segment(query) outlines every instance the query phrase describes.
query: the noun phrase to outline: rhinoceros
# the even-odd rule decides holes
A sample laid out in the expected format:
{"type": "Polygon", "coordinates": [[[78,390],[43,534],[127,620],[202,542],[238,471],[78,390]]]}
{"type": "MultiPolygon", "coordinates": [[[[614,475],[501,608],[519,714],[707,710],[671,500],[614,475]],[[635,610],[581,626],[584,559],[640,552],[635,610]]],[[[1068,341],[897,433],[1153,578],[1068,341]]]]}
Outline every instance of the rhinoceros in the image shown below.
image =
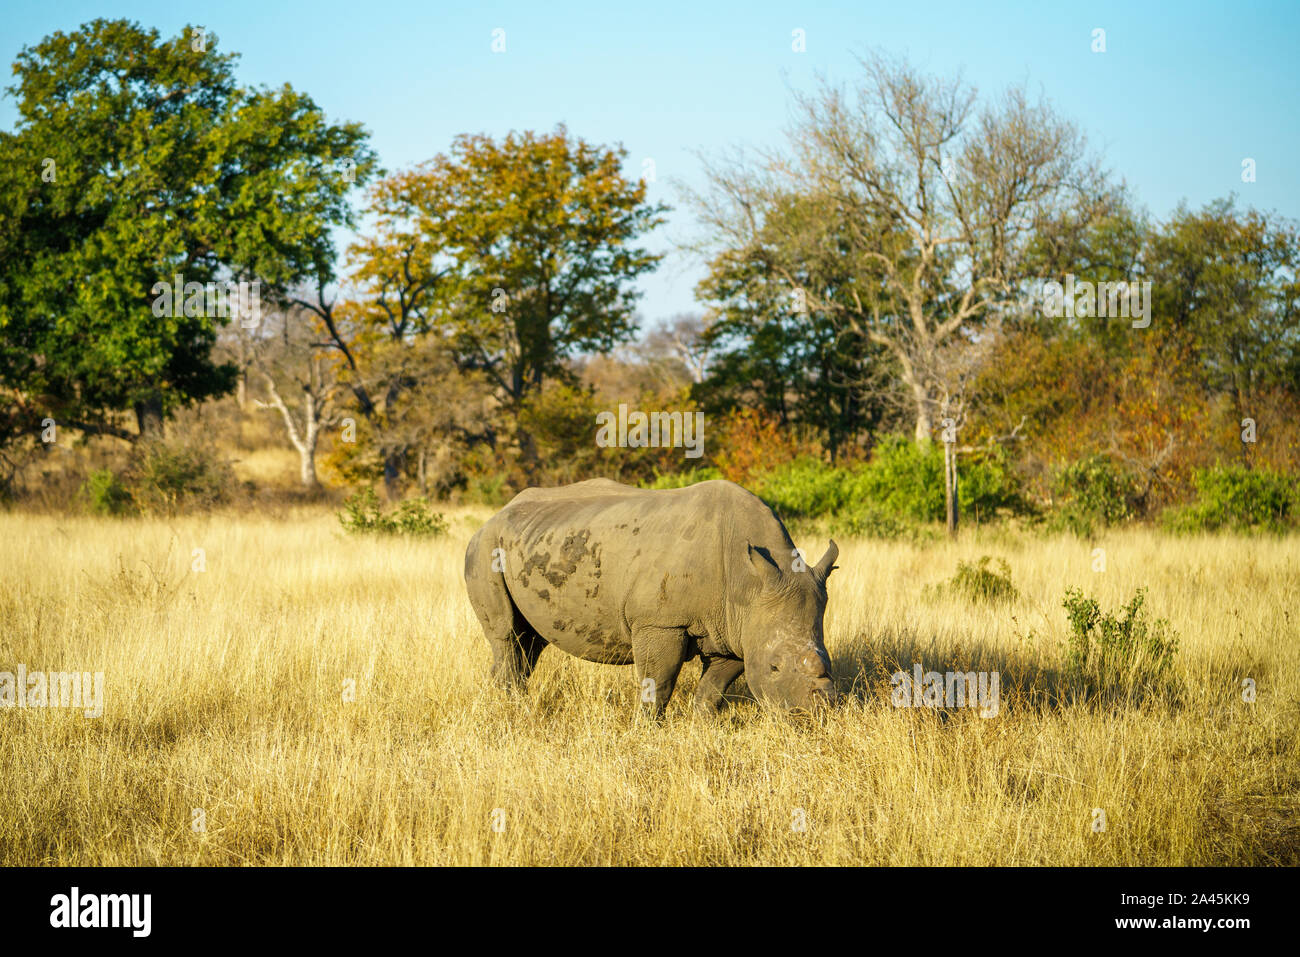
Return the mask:
{"type": "Polygon", "coordinates": [[[826,583],[839,551],[834,541],[816,565],[805,564],[781,521],[759,498],[732,482],[717,480],[677,489],[647,490],[599,478],[562,487],[525,489],[475,533],[466,550],[465,575],[469,598],[493,652],[492,680],[501,687],[522,690],[548,644],[587,661],[634,666],[642,703],[656,717],[663,714],[684,662],[699,656],[703,669],[694,704],[703,713],[714,714],[723,706],[726,687],[743,672],[755,698],[781,711],[810,710],[834,702],[837,697],[823,635],[826,583]]]}

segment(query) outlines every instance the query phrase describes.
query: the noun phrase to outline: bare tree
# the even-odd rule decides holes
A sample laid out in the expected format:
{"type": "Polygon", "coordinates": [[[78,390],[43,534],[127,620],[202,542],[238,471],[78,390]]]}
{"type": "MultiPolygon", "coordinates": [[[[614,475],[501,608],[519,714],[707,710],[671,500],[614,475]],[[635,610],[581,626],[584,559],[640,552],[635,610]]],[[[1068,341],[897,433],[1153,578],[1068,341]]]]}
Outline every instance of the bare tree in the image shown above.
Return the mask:
{"type": "Polygon", "coordinates": [[[309,311],[293,305],[268,317],[258,335],[246,338],[249,365],[266,391],[267,398],[254,400],[257,407],[279,411],[288,437],[300,456],[300,481],[305,488],[314,489],[319,486],[315,462],[321,430],[338,422],[340,413],[334,401],[343,388],[334,373],[337,360],[333,354],[333,344],[319,335],[309,311]]]}
{"type": "Polygon", "coordinates": [[[709,362],[709,345],[703,336],[706,326],[704,318],[696,313],[679,313],[648,333],[637,347],[637,351],[643,360],[650,363],[661,362],[668,358],[685,371],[692,383],[698,384],[704,381],[709,362]]]}
{"type": "Polygon", "coordinates": [[[925,77],[909,66],[877,56],[862,60],[863,80],[851,93],[824,82],[814,95],[798,95],[789,152],[762,154],[753,162],[742,154],[706,166],[710,186],[704,194],[690,194],[714,242],[759,262],[788,285],[803,307],[830,315],[835,322],[887,350],[909,402],[918,442],[930,442],[936,398],[945,385],[932,377],[947,346],[965,344],[1001,305],[1016,298],[1035,225],[1104,191],[1104,175],[1086,158],[1084,137],[1043,103],[1032,104],[1022,89],[1012,89],[977,112],[975,91],[959,81],[925,77]]]}
{"type": "Polygon", "coordinates": [[[974,449],[958,447],[958,435],[967,422],[971,386],[987,365],[994,353],[998,331],[986,328],[975,341],[967,343],[947,343],[932,354],[934,365],[923,369],[925,380],[933,384],[927,400],[933,407],[932,418],[937,419],[944,450],[945,500],[945,517],[947,530],[951,536],[956,537],[960,515],[960,496],[958,458],[960,452],[974,449]]]}
{"type": "Polygon", "coordinates": [[[928,400],[931,404],[931,418],[938,423],[944,448],[945,482],[945,519],[949,535],[956,537],[960,518],[959,455],[989,450],[1000,444],[1020,440],[1020,432],[1026,421],[1024,417],[1008,434],[990,434],[982,446],[960,444],[959,437],[972,411],[972,397],[981,378],[991,367],[1004,340],[1002,317],[998,313],[968,340],[947,342],[933,353],[933,363],[922,370],[933,388],[928,400]]]}

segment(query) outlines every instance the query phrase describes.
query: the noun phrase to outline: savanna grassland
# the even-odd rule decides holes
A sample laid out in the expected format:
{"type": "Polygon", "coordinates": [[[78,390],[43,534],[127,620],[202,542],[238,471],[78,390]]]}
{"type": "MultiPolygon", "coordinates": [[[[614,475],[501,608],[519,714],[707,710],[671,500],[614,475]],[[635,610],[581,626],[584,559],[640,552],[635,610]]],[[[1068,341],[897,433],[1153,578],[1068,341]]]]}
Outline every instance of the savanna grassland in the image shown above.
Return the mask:
{"type": "MultiPolygon", "coordinates": [[[[689,663],[662,725],[636,718],[632,670],[580,662],[553,650],[544,654],[526,698],[509,700],[485,682],[490,654],[464,594],[461,567],[465,541],[490,510],[454,510],[448,536],[430,541],[346,537],[330,511],[306,508],[269,517],[217,513],[165,521],[0,513],[0,669],[104,671],[107,690],[102,718],[60,708],[0,709],[0,864],[41,864],[1298,864],[1300,853],[1300,539],[1224,537],[1174,539],[1137,528],[1105,535],[1106,571],[1092,571],[1094,543],[1008,532],[968,531],[956,545],[844,541],[827,612],[827,643],[847,705],[815,721],[772,718],[742,696],[719,721],[698,718],[689,707],[700,666],[689,663]],[[1066,586],[1078,586],[1113,608],[1145,585],[1150,607],[1181,639],[1167,692],[1120,700],[1070,697],[1063,676],[1066,586]],[[929,670],[998,670],[1003,685],[999,714],[890,706],[890,675],[919,661],[929,670]],[[924,594],[961,560],[985,554],[1007,559],[1020,596],[1000,606],[924,594]],[[1242,679],[1255,679],[1257,700],[1242,701],[1242,679]],[[1105,810],[1105,831],[1094,831],[1095,808],[1105,810]]],[[[807,553],[821,554],[825,538],[795,536],[807,553]]]]}

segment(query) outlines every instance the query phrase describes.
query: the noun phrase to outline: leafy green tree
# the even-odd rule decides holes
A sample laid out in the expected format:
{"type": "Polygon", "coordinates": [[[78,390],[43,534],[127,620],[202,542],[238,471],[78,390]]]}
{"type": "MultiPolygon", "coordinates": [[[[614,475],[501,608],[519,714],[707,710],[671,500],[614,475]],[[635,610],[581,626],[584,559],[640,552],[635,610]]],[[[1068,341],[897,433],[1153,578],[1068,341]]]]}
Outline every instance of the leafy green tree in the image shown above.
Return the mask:
{"type": "Polygon", "coordinates": [[[443,250],[457,261],[449,315],[464,361],[485,371],[512,403],[539,389],[547,378],[567,378],[562,360],[581,351],[607,352],[634,334],[633,310],[638,294],[630,285],[663,258],[633,244],[640,236],[662,222],[664,206],[646,202],[646,183],[627,181],[619,168],[627,152],[593,145],[571,137],[562,125],[553,134],[512,133],[499,143],[483,135],[459,137],[448,156],[438,156],[429,166],[442,216],[443,250]]]}
{"type": "Polygon", "coordinates": [[[1147,280],[1142,261],[1154,226],[1143,210],[1137,208],[1131,195],[1123,185],[1113,185],[1092,193],[1079,193],[1075,203],[1045,212],[1036,223],[1026,248],[1021,273],[1036,288],[1022,288],[1026,308],[1009,312],[1005,320],[1010,333],[1031,331],[1048,342],[1072,338],[1099,344],[1109,356],[1131,356],[1137,337],[1129,323],[1103,316],[1075,317],[1044,315],[1038,281],[1065,282],[1068,274],[1095,284],[1147,280]]]}
{"type": "Polygon", "coordinates": [[[236,370],[213,360],[212,349],[223,309],[205,295],[155,314],[163,283],[259,282],[261,298],[274,300],[301,281],[329,274],[335,254],[329,230],[352,220],[346,194],[370,175],[376,163],[359,124],[331,125],[309,97],[290,88],[250,89],[238,85],[232,72],[237,55],[219,52],[216,36],[195,26],[170,39],[130,21],[100,19],[69,33],[56,32],[20,53],[14,66],[18,121],[13,131],[0,133],[0,380],[27,421],[49,416],[62,424],[127,438],[160,430],[163,418],[180,406],[229,391],[236,370]],[[119,413],[135,411],[138,433],[123,428],[119,413]]]}
{"type": "MultiPolygon", "coordinates": [[[[822,299],[851,296],[853,280],[849,269],[834,270],[840,242],[833,234],[837,221],[808,197],[790,196],[781,201],[789,216],[799,215],[801,206],[813,207],[806,215],[820,224],[820,240],[793,266],[801,287],[792,291],[786,277],[771,266],[781,240],[776,221],[768,223],[750,250],[725,250],[710,261],[708,274],[698,287],[699,298],[714,305],[703,340],[712,358],[708,378],[695,388],[708,410],[721,413],[741,405],[757,408],[776,416],[782,424],[809,429],[823,437],[833,458],[849,443],[876,429],[888,412],[886,380],[897,371],[885,349],[835,323],[827,311],[809,309],[804,289],[818,281],[822,299]]],[[[803,226],[803,236],[811,235],[812,223],[803,226]]]]}
{"type": "MultiPolygon", "coordinates": [[[[483,135],[461,135],[449,151],[414,169],[389,176],[372,190],[369,210],[376,226],[350,251],[359,298],[332,329],[341,349],[350,354],[357,382],[365,380],[365,344],[381,338],[405,344],[433,332],[448,339],[462,371],[481,373],[493,388],[499,407],[513,420],[515,441],[527,472],[537,461],[536,443],[519,414],[548,380],[571,381],[572,373],[565,361],[581,352],[608,352],[634,334],[635,279],[655,266],[661,257],[636,245],[640,236],[660,223],[665,207],[647,202],[645,183],[626,180],[619,168],[626,151],[595,146],[573,137],[561,126],[552,134],[512,133],[499,141],[483,135]]],[[[401,382],[376,383],[357,396],[363,411],[379,423],[385,403],[396,398],[401,382]]],[[[391,487],[401,463],[389,460],[384,471],[391,487]]]]}
{"type": "Polygon", "coordinates": [[[1232,198],[1218,200],[1195,212],[1181,205],[1168,222],[1151,236],[1146,258],[1153,285],[1154,319],[1171,348],[1186,346],[1199,355],[1206,388],[1230,395],[1238,407],[1262,389],[1281,386],[1300,393],[1300,231],[1295,223],[1254,210],[1238,210],[1232,198]]]}

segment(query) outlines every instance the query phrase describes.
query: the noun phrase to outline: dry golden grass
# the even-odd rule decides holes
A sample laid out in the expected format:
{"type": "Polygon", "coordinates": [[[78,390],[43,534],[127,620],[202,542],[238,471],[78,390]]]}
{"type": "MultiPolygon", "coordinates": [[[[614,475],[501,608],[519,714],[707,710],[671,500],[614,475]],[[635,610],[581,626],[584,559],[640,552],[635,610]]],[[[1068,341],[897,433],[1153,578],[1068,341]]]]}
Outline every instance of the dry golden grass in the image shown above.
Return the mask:
{"type": "Polygon", "coordinates": [[[269,447],[249,450],[239,450],[230,454],[233,474],[239,481],[252,482],[261,487],[278,487],[284,485],[292,486],[296,480],[299,458],[295,450],[279,447],[269,447]]]}
{"type": "MultiPolygon", "coordinates": [[[[817,723],[781,721],[742,700],[716,723],[695,717],[689,707],[699,664],[690,663],[662,726],[635,720],[631,670],[590,664],[548,651],[525,699],[508,700],[485,683],[489,653],[466,599],[460,572],[465,541],[488,510],[459,510],[445,541],[413,542],[345,538],[329,513],[317,508],[276,519],[234,515],[127,521],[0,514],[0,669],[104,671],[105,716],[93,720],[69,709],[0,709],[0,864],[748,864],[1125,864],[1298,863],[1300,541],[1218,538],[1179,541],[1136,530],[1106,538],[1107,572],[1092,572],[1090,546],[1074,541],[985,533],[952,546],[846,542],[830,590],[827,642],[850,703],[817,723]],[[1181,696],[1112,707],[1053,702],[1065,633],[1062,590],[1079,584],[1113,607],[1147,584],[1149,607],[1179,631],[1181,696]],[[889,674],[918,660],[932,670],[1000,670],[1004,694],[998,717],[889,706],[889,674]],[[950,576],[958,559],[987,553],[1007,558],[1022,598],[1000,610],[921,598],[922,586],[950,576]],[[1243,677],[1259,685],[1254,705],[1240,700],[1243,677]],[[193,549],[204,549],[207,571],[191,572],[193,549]],[[1105,809],[1107,830],[1092,832],[1093,808],[1105,809]],[[194,809],[202,809],[207,830],[192,827],[194,809]]],[[[802,540],[817,555],[825,541],[802,540]]]]}

